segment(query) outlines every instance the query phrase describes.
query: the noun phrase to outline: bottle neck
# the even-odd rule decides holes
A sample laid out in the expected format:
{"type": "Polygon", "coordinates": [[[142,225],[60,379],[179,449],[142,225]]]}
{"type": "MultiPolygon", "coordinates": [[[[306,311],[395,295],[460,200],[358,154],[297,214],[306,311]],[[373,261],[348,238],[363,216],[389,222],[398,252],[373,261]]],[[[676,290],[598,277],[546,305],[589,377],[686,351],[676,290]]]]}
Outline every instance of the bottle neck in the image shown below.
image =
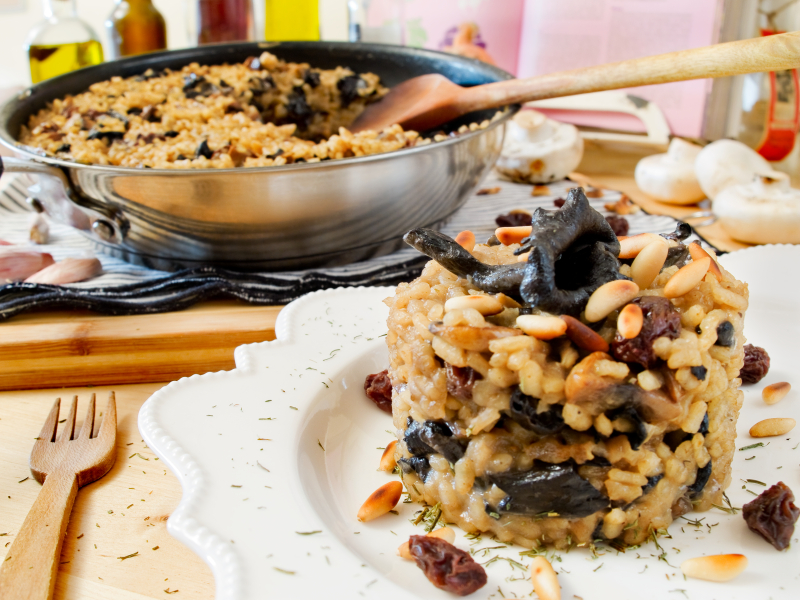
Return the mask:
{"type": "Polygon", "coordinates": [[[76,4],[76,0],[43,0],[44,12],[46,18],[73,18],[77,16],[76,4]]]}

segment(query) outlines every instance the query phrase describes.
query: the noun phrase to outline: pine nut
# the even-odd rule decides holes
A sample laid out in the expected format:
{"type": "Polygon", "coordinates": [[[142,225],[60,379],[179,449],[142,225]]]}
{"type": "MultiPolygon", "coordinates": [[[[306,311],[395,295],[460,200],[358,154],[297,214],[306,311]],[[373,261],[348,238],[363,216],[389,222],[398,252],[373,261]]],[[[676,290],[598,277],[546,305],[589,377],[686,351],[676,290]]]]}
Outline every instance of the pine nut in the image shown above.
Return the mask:
{"type": "Polygon", "coordinates": [[[531,234],[532,228],[531,226],[517,226],[515,227],[501,227],[495,230],[495,234],[499,241],[504,245],[518,244],[525,238],[531,234]]]}
{"type": "Polygon", "coordinates": [[[791,389],[791,384],[787,382],[779,382],[765,387],[762,392],[762,398],[766,404],[771,405],[775,404],[784,398],[791,389]]]}
{"type": "Polygon", "coordinates": [[[691,257],[695,261],[708,257],[711,261],[709,271],[713,273],[720,282],[722,279],[722,274],[720,269],[713,257],[696,242],[692,242],[688,247],[691,257]]]}
{"type": "Polygon", "coordinates": [[[617,329],[624,339],[632,339],[638,336],[641,331],[643,324],[643,313],[639,305],[633,304],[627,304],[620,312],[617,323],[617,329]]]}
{"type": "Polygon", "coordinates": [[[527,262],[530,252],[526,252],[517,256],[517,262],[527,262]]]}
{"type": "Polygon", "coordinates": [[[651,242],[641,250],[634,260],[631,266],[631,276],[634,282],[638,285],[640,289],[646,289],[651,285],[660,272],[668,255],[669,249],[668,244],[657,242],[651,242]]]}
{"type": "Polygon", "coordinates": [[[715,555],[692,558],[681,562],[681,570],[685,576],[693,578],[716,582],[724,582],[732,580],[747,568],[748,560],[743,554],[724,554],[722,555],[715,555]]]}
{"type": "Polygon", "coordinates": [[[540,600],[560,600],[561,596],[561,591],[556,574],[550,562],[544,556],[535,556],[530,565],[530,571],[531,581],[535,592],[540,600]]]}
{"type": "Polygon", "coordinates": [[[473,251],[476,241],[475,236],[472,232],[468,230],[464,230],[456,236],[455,241],[469,252],[473,251]]]}
{"type": "Polygon", "coordinates": [[[379,469],[380,471],[391,472],[396,468],[396,461],[394,456],[397,440],[392,440],[386,447],[381,457],[379,469]]]}
{"type": "Polygon", "coordinates": [[[401,483],[397,481],[392,481],[380,487],[368,497],[359,510],[357,516],[358,520],[364,522],[370,521],[386,514],[396,506],[400,499],[403,487],[401,483]]]}
{"type": "Polygon", "coordinates": [[[626,280],[616,280],[605,283],[592,293],[587,303],[585,310],[585,317],[588,322],[596,322],[604,318],[617,309],[636,297],[639,291],[638,285],[632,281],[626,280]]]}
{"type": "Polygon", "coordinates": [[[751,436],[757,438],[778,436],[789,432],[795,427],[796,423],[795,419],[791,418],[770,418],[761,421],[752,426],[749,432],[751,436]]]}
{"type": "Polygon", "coordinates": [[[560,318],[554,316],[542,315],[520,315],[517,319],[516,323],[518,327],[528,335],[543,340],[549,340],[564,335],[567,330],[567,323],[560,318]]]}
{"type": "Polygon", "coordinates": [[[521,308],[521,304],[512,298],[502,293],[498,293],[495,297],[502,304],[507,308],[521,308]]]}
{"type": "Polygon", "coordinates": [[[620,241],[620,251],[619,258],[624,259],[634,258],[649,244],[655,242],[660,242],[667,245],[667,241],[662,237],[653,233],[645,233],[629,237],[620,241]]]}
{"type": "Polygon", "coordinates": [[[565,321],[567,327],[566,334],[569,339],[579,347],[590,352],[608,352],[609,346],[607,342],[598,334],[582,322],[568,315],[562,315],[560,318],[565,321]]]}
{"type": "Polygon", "coordinates": [[[494,315],[503,311],[504,307],[502,303],[494,297],[485,295],[468,295],[464,296],[459,296],[451,298],[445,302],[445,312],[460,309],[472,308],[478,311],[481,315],[486,316],[494,315]]]}
{"type": "MultiPolygon", "coordinates": [[[[443,527],[427,533],[425,537],[431,537],[443,539],[452,545],[455,540],[455,531],[449,527],[443,527]]],[[[413,557],[410,552],[410,546],[408,540],[398,547],[397,551],[397,555],[406,560],[413,560],[413,557]]]]}
{"type": "Polygon", "coordinates": [[[664,287],[664,296],[668,298],[675,298],[684,295],[700,283],[705,276],[709,269],[712,261],[710,256],[690,263],[678,270],[670,279],[664,287]]]}

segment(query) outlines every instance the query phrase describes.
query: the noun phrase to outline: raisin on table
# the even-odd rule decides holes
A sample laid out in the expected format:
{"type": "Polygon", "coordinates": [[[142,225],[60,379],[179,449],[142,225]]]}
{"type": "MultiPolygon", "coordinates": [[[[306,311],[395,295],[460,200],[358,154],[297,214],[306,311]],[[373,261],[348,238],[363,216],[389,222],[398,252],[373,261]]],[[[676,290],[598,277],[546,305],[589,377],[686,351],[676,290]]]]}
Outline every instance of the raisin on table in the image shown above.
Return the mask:
{"type": "Polygon", "coordinates": [[[388,375],[388,369],[379,373],[367,375],[364,385],[364,389],[367,396],[383,411],[391,414],[392,410],[391,402],[392,394],[392,388],[391,381],[388,375]]]}
{"type": "Polygon", "coordinates": [[[742,510],[744,519],[751,530],[759,534],[778,550],[783,550],[788,547],[794,532],[794,526],[800,515],[800,508],[794,505],[794,496],[790,488],[782,482],[778,482],[760,495],[751,502],[744,505],[742,510]]]}
{"type": "Polygon", "coordinates": [[[435,586],[451,593],[461,596],[469,595],[484,586],[488,580],[485,571],[467,552],[462,551],[443,539],[431,537],[412,535],[409,540],[409,549],[417,565],[435,586]]]}
{"type": "Polygon", "coordinates": [[[511,213],[498,215],[495,220],[496,224],[500,227],[531,226],[532,221],[532,217],[530,214],[523,212],[513,212],[511,213]]]}
{"type": "Polygon", "coordinates": [[[615,215],[605,216],[606,221],[609,223],[616,236],[627,236],[629,231],[629,222],[623,217],[615,215]]]}
{"type": "Polygon", "coordinates": [[[769,370],[770,364],[770,358],[765,349],[747,343],[744,348],[744,364],[740,372],[740,377],[743,383],[756,383],[765,377],[769,370]]]}

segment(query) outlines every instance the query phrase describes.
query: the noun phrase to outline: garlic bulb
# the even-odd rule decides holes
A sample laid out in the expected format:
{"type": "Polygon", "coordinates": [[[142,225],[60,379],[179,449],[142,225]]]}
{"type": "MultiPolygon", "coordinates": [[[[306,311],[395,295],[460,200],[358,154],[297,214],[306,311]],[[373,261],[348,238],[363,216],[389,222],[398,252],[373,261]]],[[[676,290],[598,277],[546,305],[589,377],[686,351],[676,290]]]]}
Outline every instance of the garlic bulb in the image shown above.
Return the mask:
{"type": "Polygon", "coordinates": [[[763,157],[749,147],[738,141],[724,139],[713,142],[701,150],[695,161],[695,172],[701,188],[708,198],[714,200],[719,193],[726,188],[734,185],[751,183],[756,173],[763,173],[771,171],[771,166],[763,157]]]}
{"type": "Polygon", "coordinates": [[[562,179],[576,168],[580,162],[583,154],[583,140],[575,126],[555,121],[534,110],[522,110],[506,126],[506,136],[502,152],[496,164],[496,170],[505,177],[517,182],[538,184],[547,183],[562,179]]]}
{"type": "Polygon", "coordinates": [[[731,186],[721,191],[713,200],[712,210],[723,228],[731,237],[739,241],[757,244],[779,243],[800,244],[800,190],[790,188],[789,178],[786,174],[774,171],[768,171],[755,177],[751,183],[731,186]]]}
{"type": "Polygon", "coordinates": [[[635,170],[635,180],[639,188],[654,199],[673,204],[693,204],[706,197],[695,175],[694,163],[697,156],[701,151],[701,147],[678,138],[673,138],[666,153],[649,156],[639,160],[635,170]]]}

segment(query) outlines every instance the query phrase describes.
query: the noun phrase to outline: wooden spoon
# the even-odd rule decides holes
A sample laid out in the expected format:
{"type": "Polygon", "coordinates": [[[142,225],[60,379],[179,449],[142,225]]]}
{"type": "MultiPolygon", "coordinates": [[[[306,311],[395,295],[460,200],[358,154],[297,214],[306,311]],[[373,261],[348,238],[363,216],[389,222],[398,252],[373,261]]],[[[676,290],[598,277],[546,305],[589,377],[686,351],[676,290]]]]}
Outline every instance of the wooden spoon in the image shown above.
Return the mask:
{"type": "Polygon", "coordinates": [[[694,49],[522,79],[509,80],[467,88],[462,87],[437,74],[423,75],[406,81],[393,88],[383,99],[367,108],[351,127],[351,131],[380,130],[395,124],[418,131],[429,130],[469,112],[537,100],[600,91],[704,78],[712,78],[758,72],[800,68],[800,32],[791,32],[694,49]]]}

